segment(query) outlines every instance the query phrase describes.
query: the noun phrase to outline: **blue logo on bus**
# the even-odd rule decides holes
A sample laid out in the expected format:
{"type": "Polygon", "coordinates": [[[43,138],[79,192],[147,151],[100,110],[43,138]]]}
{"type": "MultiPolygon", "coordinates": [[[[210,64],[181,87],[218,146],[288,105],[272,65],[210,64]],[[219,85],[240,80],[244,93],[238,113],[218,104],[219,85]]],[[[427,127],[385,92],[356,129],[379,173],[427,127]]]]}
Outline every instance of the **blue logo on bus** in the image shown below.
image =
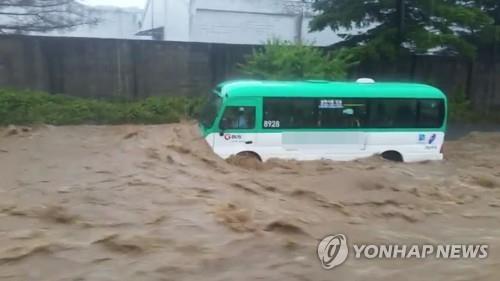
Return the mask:
{"type": "Polygon", "coordinates": [[[433,144],[437,137],[436,133],[435,135],[434,133],[430,138],[428,144],[433,144]]]}
{"type": "Polygon", "coordinates": [[[424,142],[426,137],[426,135],[424,134],[419,134],[418,139],[419,142],[424,142]]]}

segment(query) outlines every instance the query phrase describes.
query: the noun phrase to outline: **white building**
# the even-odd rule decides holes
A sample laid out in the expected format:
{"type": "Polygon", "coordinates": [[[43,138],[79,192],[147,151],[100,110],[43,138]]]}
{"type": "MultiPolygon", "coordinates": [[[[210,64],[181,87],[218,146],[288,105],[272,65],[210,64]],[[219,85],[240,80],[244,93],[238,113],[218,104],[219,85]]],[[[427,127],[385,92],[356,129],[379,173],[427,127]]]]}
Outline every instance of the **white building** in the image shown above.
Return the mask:
{"type": "Polygon", "coordinates": [[[310,33],[309,24],[314,14],[310,6],[311,0],[149,0],[146,5],[139,34],[145,36],[150,36],[158,40],[174,41],[240,44],[261,44],[269,39],[274,38],[297,42],[309,42],[319,46],[330,45],[341,40],[332,30],[310,33]]]}
{"type": "Polygon", "coordinates": [[[141,20],[144,10],[132,8],[121,8],[102,6],[95,7],[89,8],[89,17],[95,18],[98,20],[97,24],[89,25],[83,25],[67,30],[59,30],[43,33],[30,33],[34,35],[70,37],[106,38],[117,39],[148,39],[136,35],[139,29],[141,20]]]}

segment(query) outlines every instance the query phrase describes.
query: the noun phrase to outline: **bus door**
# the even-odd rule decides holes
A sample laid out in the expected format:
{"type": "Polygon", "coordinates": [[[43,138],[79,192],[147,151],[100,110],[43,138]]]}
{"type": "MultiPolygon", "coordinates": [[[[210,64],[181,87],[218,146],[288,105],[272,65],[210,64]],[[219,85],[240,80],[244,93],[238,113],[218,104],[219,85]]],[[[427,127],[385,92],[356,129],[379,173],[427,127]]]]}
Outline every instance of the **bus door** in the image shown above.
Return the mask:
{"type": "Polygon", "coordinates": [[[358,153],[366,149],[366,141],[367,133],[360,131],[338,131],[336,132],[328,132],[324,137],[328,143],[328,148],[326,152],[328,154],[345,154],[358,153]]]}
{"type": "Polygon", "coordinates": [[[256,144],[256,116],[257,106],[247,103],[233,103],[227,105],[219,119],[218,125],[219,129],[219,133],[215,135],[214,146],[215,152],[225,158],[243,151],[252,151],[256,144]]]}
{"type": "Polygon", "coordinates": [[[287,132],[283,133],[283,138],[282,140],[284,149],[291,152],[296,151],[300,153],[329,156],[334,155],[360,153],[366,149],[366,133],[359,131],[321,131],[323,132],[315,131],[304,132],[287,132]]]}

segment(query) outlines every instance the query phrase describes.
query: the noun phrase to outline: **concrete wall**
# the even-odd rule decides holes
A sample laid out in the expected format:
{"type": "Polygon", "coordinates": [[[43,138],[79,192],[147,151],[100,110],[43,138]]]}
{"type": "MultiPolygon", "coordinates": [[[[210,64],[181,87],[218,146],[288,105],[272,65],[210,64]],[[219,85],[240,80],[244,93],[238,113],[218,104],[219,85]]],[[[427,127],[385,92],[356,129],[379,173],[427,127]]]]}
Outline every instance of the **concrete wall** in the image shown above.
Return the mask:
{"type": "Polygon", "coordinates": [[[450,97],[460,94],[465,94],[477,109],[490,108],[500,108],[500,61],[493,62],[489,57],[482,56],[481,53],[477,60],[472,62],[452,57],[428,56],[413,56],[406,59],[401,59],[396,62],[379,63],[379,62],[361,64],[353,73],[353,77],[374,77],[378,81],[402,81],[426,83],[439,87],[450,97]]]}
{"type": "MultiPolygon", "coordinates": [[[[244,57],[252,52],[254,45],[236,45],[201,43],[73,38],[34,37],[30,36],[0,36],[0,87],[13,87],[23,89],[32,89],[85,97],[139,98],[155,95],[181,95],[194,96],[208,93],[213,86],[222,81],[230,79],[244,78],[238,71],[237,65],[244,61],[244,57]]],[[[478,108],[489,107],[500,107],[500,62],[494,63],[488,60],[478,61],[472,64],[451,57],[413,57],[393,63],[364,63],[352,72],[352,78],[365,77],[372,77],[379,81],[410,81],[432,83],[451,95],[464,90],[478,108]]]]}
{"type": "Polygon", "coordinates": [[[253,46],[232,46],[213,44],[152,41],[71,38],[23,36],[0,36],[0,87],[11,87],[23,89],[32,89],[78,96],[134,98],[156,95],[197,95],[208,92],[213,85],[227,78],[235,77],[236,65],[243,60],[244,55],[251,52],[253,46]]]}

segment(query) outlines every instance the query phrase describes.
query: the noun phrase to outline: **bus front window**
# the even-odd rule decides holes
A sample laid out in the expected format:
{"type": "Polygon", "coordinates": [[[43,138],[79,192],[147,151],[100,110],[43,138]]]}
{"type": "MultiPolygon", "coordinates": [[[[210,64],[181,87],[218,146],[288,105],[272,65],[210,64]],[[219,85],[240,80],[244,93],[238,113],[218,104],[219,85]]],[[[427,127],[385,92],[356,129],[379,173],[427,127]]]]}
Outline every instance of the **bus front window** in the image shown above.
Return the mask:
{"type": "Polygon", "coordinates": [[[208,99],[205,104],[201,113],[200,118],[200,123],[206,128],[211,128],[214,122],[218,112],[220,109],[221,101],[220,97],[216,96],[208,99]]]}

